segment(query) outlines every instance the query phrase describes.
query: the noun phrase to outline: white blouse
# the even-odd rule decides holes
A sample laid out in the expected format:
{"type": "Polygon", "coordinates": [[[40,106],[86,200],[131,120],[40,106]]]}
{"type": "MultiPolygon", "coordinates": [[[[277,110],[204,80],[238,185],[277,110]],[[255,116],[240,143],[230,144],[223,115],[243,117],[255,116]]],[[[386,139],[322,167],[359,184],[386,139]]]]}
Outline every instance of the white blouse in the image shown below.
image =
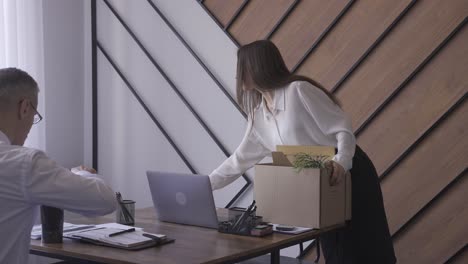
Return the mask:
{"type": "Polygon", "coordinates": [[[350,118],[322,91],[308,82],[302,81],[296,81],[283,88],[275,90],[273,99],[272,114],[263,102],[256,108],[253,123],[250,118],[244,138],[235,152],[210,174],[211,185],[214,190],[219,189],[233,182],[241,175],[276,149],[276,145],[312,145],[333,146],[337,148],[337,153],[332,159],[349,171],[352,167],[352,160],[355,151],[356,141],[352,128],[350,118]]]}

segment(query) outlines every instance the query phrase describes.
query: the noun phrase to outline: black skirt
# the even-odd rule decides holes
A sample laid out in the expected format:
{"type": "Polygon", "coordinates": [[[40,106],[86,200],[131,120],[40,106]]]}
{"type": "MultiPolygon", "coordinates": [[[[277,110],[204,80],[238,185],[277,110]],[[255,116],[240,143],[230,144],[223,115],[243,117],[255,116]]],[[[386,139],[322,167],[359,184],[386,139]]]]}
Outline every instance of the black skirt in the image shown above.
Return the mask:
{"type": "Polygon", "coordinates": [[[396,263],[396,259],[385,213],[380,185],[377,173],[373,164],[366,154],[356,145],[356,151],[353,160],[353,168],[351,169],[352,195],[352,219],[345,228],[322,235],[320,241],[323,249],[323,253],[327,264],[350,264],[377,263],[381,264],[396,263]]]}

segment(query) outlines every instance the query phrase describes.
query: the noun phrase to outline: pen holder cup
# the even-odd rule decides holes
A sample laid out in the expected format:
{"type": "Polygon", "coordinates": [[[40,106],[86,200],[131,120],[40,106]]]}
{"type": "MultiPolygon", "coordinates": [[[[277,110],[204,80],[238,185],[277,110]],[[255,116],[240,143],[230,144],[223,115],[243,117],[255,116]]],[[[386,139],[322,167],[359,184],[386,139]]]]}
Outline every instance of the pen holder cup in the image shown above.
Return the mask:
{"type": "Polygon", "coordinates": [[[42,243],[62,243],[63,237],[64,212],[64,211],[58,208],[46,206],[41,206],[41,211],[42,233],[42,243]]]}
{"type": "Polygon", "coordinates": [[[116,214],[116,222],[120,224],[129,225],[134,225],[135,213],[135,201],[131,200],[122,200],[122,202],[119,202],[119,206],[117,207],[116,214]]]}
{"type": "Polygon", "coordinates": [[[244,213],[246,212],[247,208],[236,207],[232,207],[228,209],[228,221],[234,221],[244,213]]]}

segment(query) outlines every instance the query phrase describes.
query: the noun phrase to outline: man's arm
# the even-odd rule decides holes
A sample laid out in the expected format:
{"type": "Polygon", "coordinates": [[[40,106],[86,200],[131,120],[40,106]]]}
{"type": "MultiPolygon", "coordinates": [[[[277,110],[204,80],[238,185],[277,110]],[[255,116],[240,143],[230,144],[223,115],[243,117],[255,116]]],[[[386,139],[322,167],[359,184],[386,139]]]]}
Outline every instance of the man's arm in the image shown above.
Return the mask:
{"type": "Polygon", "coordinates": [[[24,193],[28,200],[34,204],[51,206],[64,209],[78,213],[88,215],[102,215],[110,213],[114,211],[116,207],[116,200],[114,191],[100,179],[96,177],[78,175],[65,168],[60,166],[54,161],[47,157],[44,152],[36,151],[31,155],[31,170],[24,175],[24,193]]]}

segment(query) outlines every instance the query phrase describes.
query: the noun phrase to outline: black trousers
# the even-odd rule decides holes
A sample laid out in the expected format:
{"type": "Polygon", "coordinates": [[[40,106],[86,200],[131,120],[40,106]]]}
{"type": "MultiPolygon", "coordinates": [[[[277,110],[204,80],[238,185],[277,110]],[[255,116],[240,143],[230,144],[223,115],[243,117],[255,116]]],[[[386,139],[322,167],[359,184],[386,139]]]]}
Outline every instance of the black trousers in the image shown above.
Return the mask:
{"type": "Polygon", "coordinates": [[[352,220],[348,223],[346,227],[333,232],[328,233],[321,236],[321,244],[323,249],[323,253],[327,264],[352,264],[377,263],[381,264],[396,263],[396,259],[385,213],[380,185],[377,173],[373,164],[366,154],[356,145],[356,151],[353,160],[353,168],[351,169],[352,195],[352,220]]]}

